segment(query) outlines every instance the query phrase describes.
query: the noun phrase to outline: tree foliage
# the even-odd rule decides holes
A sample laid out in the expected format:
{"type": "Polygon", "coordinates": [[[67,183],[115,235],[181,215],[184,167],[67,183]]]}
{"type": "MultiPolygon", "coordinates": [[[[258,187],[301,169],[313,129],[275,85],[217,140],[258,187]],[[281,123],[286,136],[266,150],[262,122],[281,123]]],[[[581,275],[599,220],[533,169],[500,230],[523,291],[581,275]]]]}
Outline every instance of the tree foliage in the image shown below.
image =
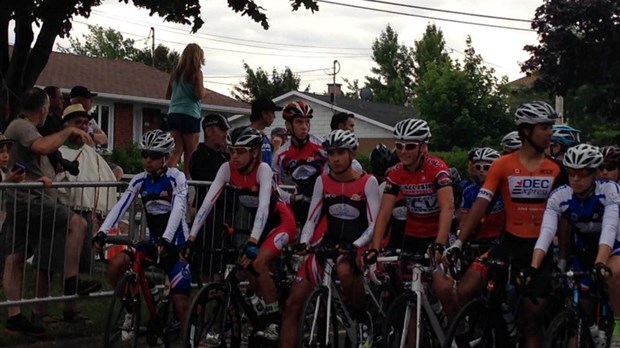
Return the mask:
{"type": "MultiPolygon", "coordinates": [[[[258,98],[263,97],[271,99],[290,91],[299,89],[301,78],[295,74],[287,67],[280,74],[274,67],[271,74],[259,67],[255,70],[251,68],[248,64],[244,62],[244,68],[246,72],[245,80],[240,82],[239,85],[234,86],[231,92],[235,99],[249,103],[258,98]]],[[[309,86],[306,89],[308,92],[309,86]]]]}
{"type": "Polygon", "coordinates": [[[433,135],[433,148],[440,150],[448,151],[454,148],[466,149],[476,146],[488,146],[497,147],[500,138],[506,133],[513,128],[512,120],[508,113],[506,78],[499,81],[494,75],[494,70],[485,66],[480,55],[476,53],[469,37],[466,42],[467,46],[463,63],[440,60],[431,62],[427,66],[427,70],[417,82],[417,86],[415,90],[416,96],[413,102],[414,108],[422,118],[429,122],[433,135]]]}
{"type": "Polygon", "coordinates": [[[361,98],[360,94],[362,87],[360,87],[358,78],[352,81],[351,81],[347,78],[343,78],[343,81],[346,83],[348,92],[344,92],[344,97],[349,99],[356,100],[360,100],[361,98]]]}
{"type": "Polygon", "coordinates": [[[538,33],[540,42],[536,45],[529,45],[524,48],[530,53],[530,58],[521,66],[524,72],[538,74],[537,87],[554,94],[581,99],[577,104],[586,109],[578,110],[564,109],[569,113],[574,112],[573,118],[582,117],[584,110],[587,116],[617,122],[617,116],[620,111],[620,32],[620,2],[616,0],[596,0],[584,1],[562,0],[547,0],[537,10],[531,27],[538,33]],[[592,93],[585,92],[594,89],[598,92],[592,93]],[[584,100],[588,94],[592,99],[584,100]]]}
{"type": "Polygon", "coordinates": [[[372,57],[377,66],[371,68],[371,72],[377,77],[367,76],[365,85],[373,91],[373,101],[399,105],[405,105],[413,94],[412,88],[413,84],[413,68],[414,64],[413,59],[412,49],[404,45],[399,44],[398,39],[398,34],[388,25],[385,30],[381,32],[379,38],[375,39],[372,46],[373,55],[372,57]]]}
{"type": "Polygon", "coordinates": [[[416,81],[424,78],[424,74],[428,71],[429,65],[433,63],[441,64],[450,63],[450,58],[445,49],[445,42],[442,30],[432,23],[427,26],[424,36],[420,40],[416,40],[414,44],[414,63],[413,74],[416,81]]]}
{"type": "MultiPolygon", "coordinates": [[[[0,93],[0,101],[4,105],[10,105],[10,108],[0,108],[0,129],[4,129],[5,123],[9,115],[14,115],[19,107],[19,96],[27,89],[32,87],[47,63],[55,41],[57,37],[66,37],[71,31],[73,18],[77,16],[88,18],[93,7],[101,5],[102,0],[0,0],[0,61],[0,73],[3,78],[0,93]],[[11,54],[9,54],[9,26],[12,21],[15,25],[15,42],[11,54]],[[40,29],[36,39],[33,30],[33,25],[37,25],[40,29]]],[[[126,4],[130,3],[137,7],[149,9],[151,15],[162,17],[166,21],[192,25],[192,32],[196,32],[204,23],[201,17],[201,5],[199,0],[117,0],[126,4]]],[[[257,5],[255,0],[228,0],[228,6],[234,11],[248,16],[268,30],[268,20],[265,14],[265,9],[257,5]]],[[[313,12],[318,10],[317,0],[291,0],[292,10],[296,11],[303,6],[313,12]]]]}

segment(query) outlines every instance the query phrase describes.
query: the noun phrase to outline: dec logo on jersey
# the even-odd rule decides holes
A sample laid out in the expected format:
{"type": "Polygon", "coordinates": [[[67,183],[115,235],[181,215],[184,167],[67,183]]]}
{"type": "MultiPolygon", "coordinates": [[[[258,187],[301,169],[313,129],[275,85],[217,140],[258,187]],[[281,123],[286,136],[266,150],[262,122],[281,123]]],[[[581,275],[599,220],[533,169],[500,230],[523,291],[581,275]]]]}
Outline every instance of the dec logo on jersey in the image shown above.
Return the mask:
{"type": "Polygon", "coordinates": [[[515,176],[509,176],[509,187],[512,198],[542,199],[547,198],[552,189],[553,179],[552,177],[515,176]]]}

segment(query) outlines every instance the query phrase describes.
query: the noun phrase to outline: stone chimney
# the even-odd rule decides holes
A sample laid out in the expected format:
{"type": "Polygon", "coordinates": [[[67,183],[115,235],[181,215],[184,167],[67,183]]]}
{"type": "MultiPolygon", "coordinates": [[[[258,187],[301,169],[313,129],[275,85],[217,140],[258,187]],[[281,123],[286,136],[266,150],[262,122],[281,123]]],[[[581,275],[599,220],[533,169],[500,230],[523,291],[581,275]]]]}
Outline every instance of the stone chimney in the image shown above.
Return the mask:
{"type": "Polygon", "coordinates": [[[338,83],[329,83],[327,84],[328,90],[328,94],[330,97],[331,102],[333,103],[335,99],[334,97],[342,97],[343,95],[341,88],[342,84],[338,83]]]}

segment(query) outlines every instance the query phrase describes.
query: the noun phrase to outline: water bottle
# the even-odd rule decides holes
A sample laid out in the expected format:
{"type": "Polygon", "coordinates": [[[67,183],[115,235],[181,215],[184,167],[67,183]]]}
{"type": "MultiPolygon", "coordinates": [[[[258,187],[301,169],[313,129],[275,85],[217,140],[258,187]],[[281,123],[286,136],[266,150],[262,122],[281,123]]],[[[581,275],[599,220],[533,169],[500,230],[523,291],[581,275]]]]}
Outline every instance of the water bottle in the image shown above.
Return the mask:
{"type": "Polygon", "coordinates": [[[263,301],[260,297],[255,294],[253,294],[249,299],[254,309],[258,315],[259,316],[263,315],[265,311],[265,305],[263,301]]]}
{"type": "Polygon", "coordinates": [[[516,330],[515,319],[511,309],[509,305],[505,303],[502,303],[501,307],[502,313],[503,318],[506,324],[507,331],[510,337],[515,337],[516,335],[516,330]]]}
{"type": "Polygon", "coordinates": [[[433,296],[429,296],[429,299],[430,305],[433,311],[436,315],[439,322],[439,323],[443,329],[447,329],[448,325],[448,320],[443,310],[441,303],[437,298],[433,296]]]}

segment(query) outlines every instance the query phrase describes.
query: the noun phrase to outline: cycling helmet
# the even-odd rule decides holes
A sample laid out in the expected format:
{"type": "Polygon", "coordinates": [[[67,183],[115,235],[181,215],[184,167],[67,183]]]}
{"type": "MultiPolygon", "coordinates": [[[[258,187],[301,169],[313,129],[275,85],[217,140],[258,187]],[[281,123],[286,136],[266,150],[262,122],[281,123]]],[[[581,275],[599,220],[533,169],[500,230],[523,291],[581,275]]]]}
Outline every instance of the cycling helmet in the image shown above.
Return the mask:
{"type": "Polygon", "coordinates": [[[488,147],[481,147],[483,148],[478,148],[475,152],[472,159],[473,162],[481,162],[479,161],[487,162],[491,163],[501,156],[500,155],[496,150],[488,147]]]}
{"type": "Polygon", "coordinates": [[[620,164],[620,148],[616,146],[607,146],[600,148],[600,150],[603,156],[603,161],[606,163],[613,163],[620,164]]]}
{"type": "Polygon", "coordinates": [[[170,134],[161,130],[157,129],[144,133],[141,139],[140,145],[141,149],[149,151],[157,152],[166,154],[172,152],[175,146],[175,142],[170,134]]]}
{"type": "Polygon", "coordinates": [[[394,164],[393,155],[392,151],[385,145],[380,143],[375,146],[371,153],[369,157],[369,162],[374,174],[378,174],[384,176],[387,170],[394,164]]]}
{"type": "Polygon", "coordinates": [[[535,101],[527,103],[521,104],[517,109],[515,113],[515,122],[517,126],[524,124],[534,125],[544,123],[552,123],[559,118],[559,116],[551,105],[542,101],[535,101]]]}
{"type": "Polygon", "coordinates": [[[517,131],[514,131],[507,134],[503,137],[501,141],[501,145],[505,151],[515,151],[521,148],[522,143],[521,142],[519,135],[517,131]]]}
{"type": "Polygon", "coordinates": [[[291,121],[295,118],[306,118],[311,119],[313,116],[313,110],[308,104],[303,101],[296,101],[288,104],[283,110],[283,118],[287,121],[291,121]]]}
{"type": "Polygon", "coordinates": [[[599,150],[599,148],[591,145],[585,144],[579,144],[568,149],[563,159],[563,165],[568,168],[574,169],[593,168],[598,168],[603,162],[603,156],[599,150]]]}
{"type": "Polygon", "coordinates": [[[479,148],[478,147],[474,147],[470,149],[467,154],[467,160],[470,162],[472,162],[474,158],[474,156],[476,152],[479,148]]]}
{"type": "Polygon", "coordinates": [[[421,142],[427,142],[431,137],[431,132],[428,123],[424,120],[420,119],[410,118],[411,119],[406,119],[399,122],[394,126],[393,133],[394,137],[399,140],[421,142]]]}
{"type": "Polygon", "coordinates": [[[457,168],[453,167],[450,167],[449,170],[450,180],[451,178],[452,183],[458,183],[462,181],[462,179],[459,172],[457,168]]]}
{"type": "Polygon", "coordinates": [[[242,126],[234,129],[230,131],[227,137],[227,142],[229,146],[257,147],[261,147],[263,142],[263,137],[261,133],[257,130],[249,126],[242,126]]]}
{"type": "Polygon", "coordinates": [[[339,149],[347,149],[351,151],[356,150],[358,145],[358,141],[354,133],[350,131],[346,130],[342,130],[338,129],[333,131],[326,136],[322,144],[324,151],[339,149]]]}
{"type": "Polygon", "coordinates": [[[569,147],[576,145],[581,142],[580,139],[580,135],[581,131],[578,130],[566,125],[554,125],[553,128],[552,142],[560,143],[569,147]]]}

